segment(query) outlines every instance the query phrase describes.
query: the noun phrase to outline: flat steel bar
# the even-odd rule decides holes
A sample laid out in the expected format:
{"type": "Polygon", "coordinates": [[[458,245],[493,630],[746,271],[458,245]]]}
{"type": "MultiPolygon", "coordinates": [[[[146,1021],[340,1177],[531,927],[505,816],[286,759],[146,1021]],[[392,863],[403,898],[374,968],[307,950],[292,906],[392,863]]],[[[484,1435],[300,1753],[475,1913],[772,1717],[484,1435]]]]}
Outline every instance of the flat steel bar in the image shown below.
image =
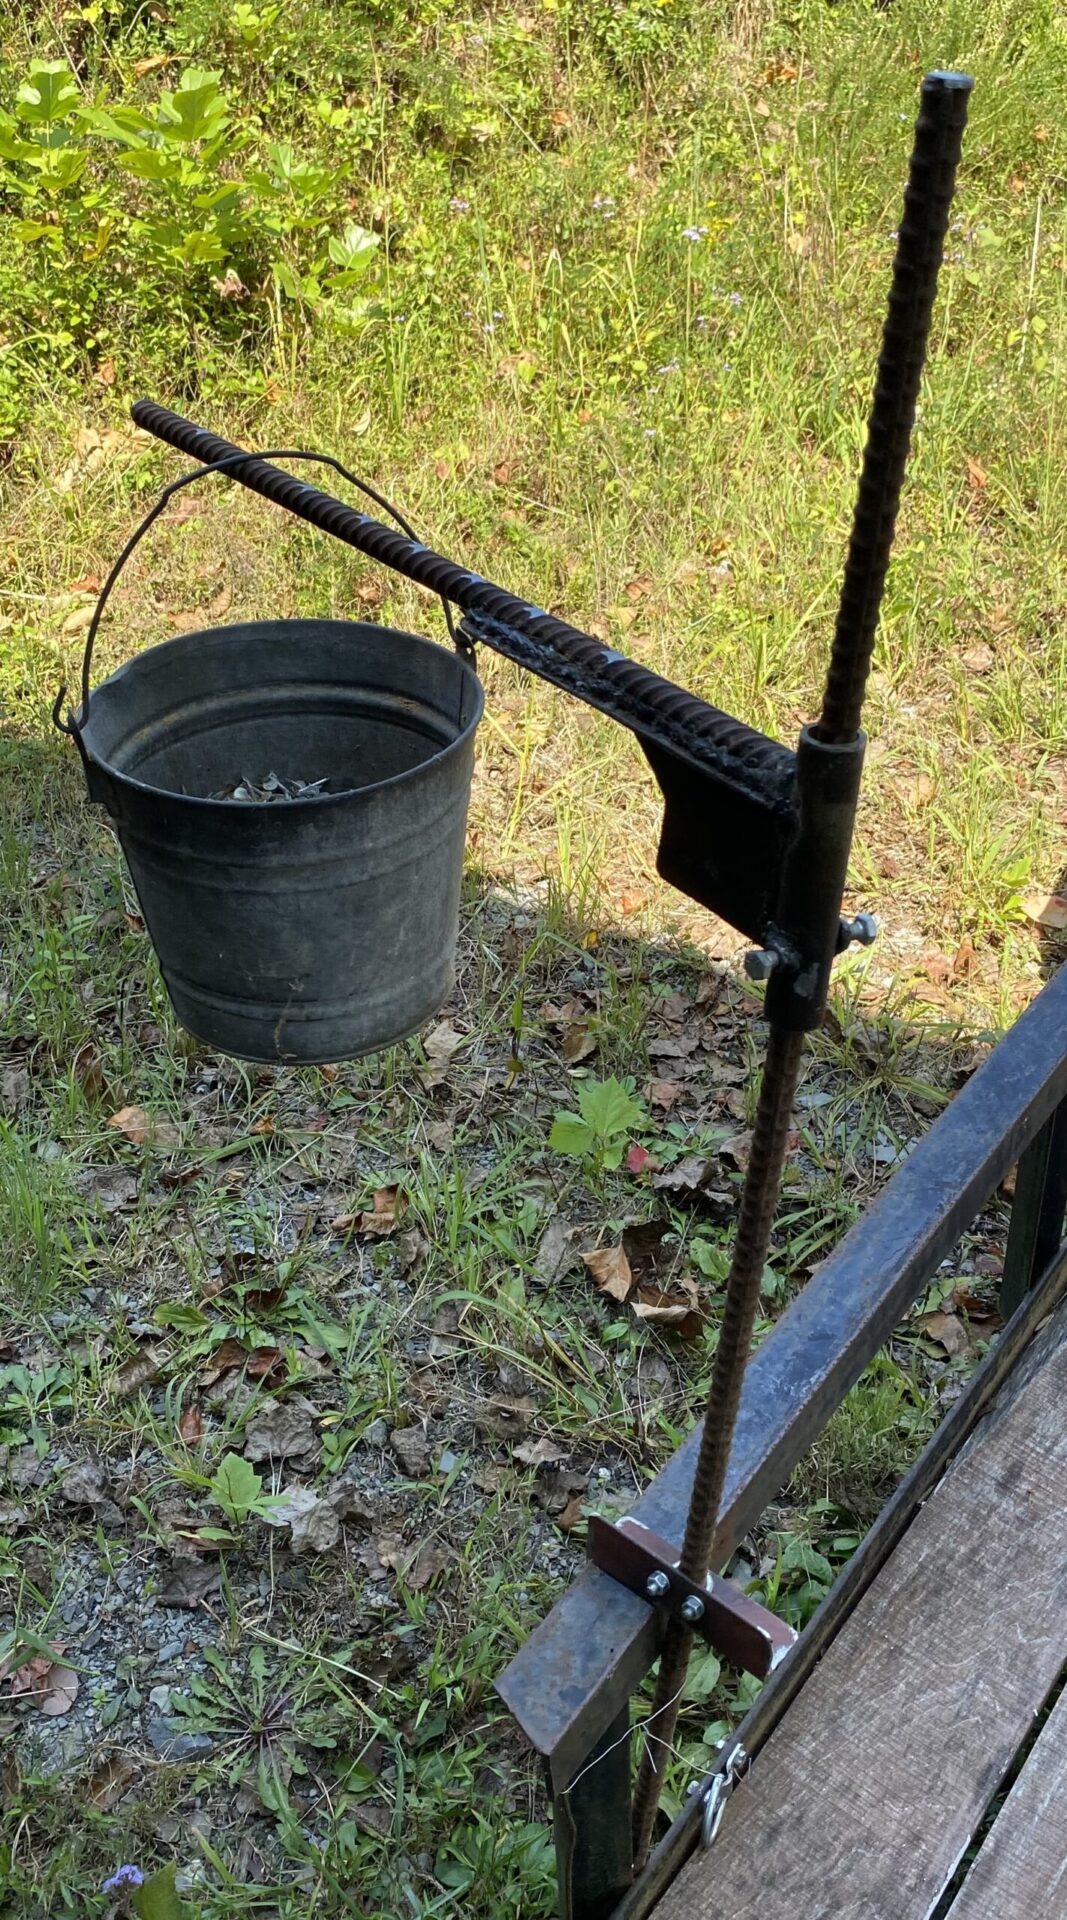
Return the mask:
{"type": "Polygon", "coordinates": [[[1067,1106],[1061,1106],[1048,1120],[1021,1157],[1017,1171],[1000,1298],[1001,1313],[1006,1317],[1013,1313],[1033,1283],[1035,1275],[1043,1270],[1061,1238],[1067,1206],[1067,1106]]]}
{"type": "MultiPolygon", "coordinates": [[[[791,1304],[749,1363],[711,1564],[721,1568],[918,1295],[936,1267],[1067,1092],[1067,967],[1061,968],[916,1146],[867,1212],[791,1304]]],[[[526,1642],[498,1681],[498,1690],[535,1748],[549,1760],[555,1787],[565,1786],[656,1659],[663,1624],[651,1607],[594,1569],[583,1574],[526,1642]]],[[[698,1427],[634,1507],[634,1517],[670,1540],[681,1537],[700,1439],[698,1427]]]]}
{"type": "Polygon", "coordinates": [[[554,1837],[558,1882],[558,1920],[608,1920],[631,1881],[630,1834],[631,1753],[629,1705],[625,1705],[612,1722],[569,1789],[554,1795],[553,1814],[554,1837]]]}
{"type": "Polygon", "coordinates": [[[645,1871],[623,1897],[610,1920],[645,1920],[699,1843],[705,1797],[717,1775],[726,1769],[730,1755],[739,1745],[752,1763],[836,1636],[899,1543],[917,1512],[937,1485],[1042,1324],[1067,1291],[1067,1245],[1059,1249],[932,1436],[925,1449],[878,1516],[812,1618],[793,1651],[775,1671],[715,1763],[651,1856],[645,1871]]]}

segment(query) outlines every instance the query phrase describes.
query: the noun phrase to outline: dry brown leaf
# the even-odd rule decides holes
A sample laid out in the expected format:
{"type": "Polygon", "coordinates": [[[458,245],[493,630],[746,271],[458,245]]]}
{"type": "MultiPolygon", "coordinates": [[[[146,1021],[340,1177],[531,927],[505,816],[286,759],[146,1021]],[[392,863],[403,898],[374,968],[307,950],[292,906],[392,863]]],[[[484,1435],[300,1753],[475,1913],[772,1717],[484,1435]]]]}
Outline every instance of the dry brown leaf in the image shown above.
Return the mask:
{"type": "Polygon", "coordinates": [[[91,623],[94,615],[94,607],[88,606],[71,611],[64,620],[61,627],[61,635],[69,637],[85,632],[91,623]]]}
{"type": "Polygon", "coordinates": [[[582,1260],[599,1290],[620,1302],[626,1302],[632,1288],[634,1278],[630,1263],[622,1246],[618,1245],[581,1253],[582,1260]]]}
{"type": "Polygon", "coordinates": [[[317,1457],[320,1450],[320,1442],[315,1424],[318,1417],[316,1406],[301,1395],[296,1395],[284,1402],[266,1397],[248,1419],[244,1436],[244,1457],[254,1462],[271,1459],[299,1457],[303,1461],[317,1457]]]}
{"type": "Polygon", "coordinates": [[[211,1561],[182,1559],[174,1562],[171,1570],[161,1585],[158,1597],[159,1606],[170,1608],[175,1607],[193,1609],[200,1607],[210,1595],[221,1588],[221,1568],[217,1559],[211,1561]]]}
{"type": "Polygon", "coordinates": [[[915,1324],[925,1336],[939,1344],[950,1358],[970,1353],[971,1343],[966,1327],[956,1314],[941,1310],[936,1310],[918,1316],[915,1324]]]}
{"type": "Polygon", "coordinates": [[[206,1386],[212,1385],[225,1374],[245,1364],[249,1357],[249,1351],[241,1341],[233,1336],[225,1338],[206,1358],[199,1372],[200,1383],[206,1386]]]}
{"type": "Polygon", "coordinates": [[[421,1478],[430,1473],[432,1463],[430,1449],[423,1431],[418,1427],[396,1428],[390,1436],[390,1447],[406,1474],[413,1478],[421,1478]]]}
{"type": "Polygon", "coordinates": [[[564,1216],[557,1214],[552,1217],[539,1242],[531,1276],[532,1281],[541,1285],[551,1285],[558,1281],[576,1260],[572,1241],[577,1230],[575,1224],[564,1216]]]}
{"type": "Polygon", "coordinates": [[[514,1447],[514,1458],[525,1466],[537,1468],[543,1465],[555,1465],[567,1458],[570,1450],[567,1446],[562,1446],[544,1435],[534,1440],[524,1442],[514,1447]]]}
{"type": "Polygon", "coordinates": [[[430,1540],[423,1543],[403,1577],[409,1589],[416,1592],[421,1591],[442,1572],[451,1557],[449,1549],[441,1543],[430,1540]]]}
{"type": "Polygon", "coordinates": [[[1022,902],[1023,910],[1030,921],[1050,931],[1062,931],[1067,929],[1067,897],[1054,894],[1031,893],[1024,896],[1022,902]]]}
{"type": "Polygon", "coordinates": [[[575,1024],[566,1028],[562,1036],[561,1049],[564,1060],[569,1064],[575,1064],[589,1057],[596,1052],[598,1045],[598,1038],[587,1024],[575,1024]]]}
{"type": "Polygon", "coordinates": [[[555,1518],[555,1524],[563,1531],[570,1531],[584,1523],[584,1506],[583,1495],[577,1493],[569,1501],[562,1511],[555,1518]]]}
{"type": "Polygon", "coordinates": [[[705,1317],[705,1307],[697,1284],[688,1276],[682,1276],[669,1288],[652,1285],[640,1287],[631,1302],[636,1318],[650,1322],[670,1326],[684,1338],[693,1338],[701,1331],[705,1317]]]}
{"type": "Polygon", "coordinates": [[[114,1398],[124,1400],[131,1397],[141,1389],[158,1378],[162,1370],[161,1358],[153,1347],[146,1346],[119,1367],[111,1383],[111,1393],[114,1398]]]}
{"type": "Polygon", "coordinates": [[[102,1097],[104,1089],[103,1067],[100,1055],[93,1042],[87,1041],[77,1050],[71,1062],[72,1071],[87,1100],[95,1101],[102,1097]]]}
{"type": "Polygon", "coordinates": [[[372,1208],[361,1213],[358,1218],[358,1231],[368,1237],[386,1237],[396,1232],[408,1202],[408,1195],[395,1184],[375,1190],[372,1208]]]}
{"type": "Polygon", "coordinates": [[[983,643],[978,643],[962,651],[961,657],[962,663],[969,673],[981,675],[989,672],[995,663],[995,655],[992,648],[983,643]]]}
{"type": "Polygon", "coordinates": [[[979,461],[971,456],[966,456],[966,468],[969,485],[976,491],[985,489],[988,483],[988,474],[979,461]]]}
{"type": "Polygon", "coordinates": [[[423,1043],[428,1065],[419,1071],[419,1079],[424,1088],[431,1090],[443,1083],[447,1076],[453,1057],[464,1041],[465,1036],[460,1033],[446,1020],[436,1025],[426,1037],[423,1043]]]}
{"type": "Polygon", "coordinates": [[[178,1436],[186,1445],[193,1446],[199,1443],[203,1432],[203,1421],[200,1409],[195,1403],[185,1409],[178,1422],[178,1436]]]}
{"type": "Polygon", "coordinates": [[[272,1380],[278,1375],[276,1383],[279,1384],[285,1373],[285,1357],[282,1349],[276,1346],[260,1346],[250,1350],[246,1370],[247,1378],[251,1380],[272,1380]]]}
{"type": "Polygon", "coordinates": [[[79,1676],[74,1669],[58,1665],[52,1667],[47,1679],[47,1690],[38,1703],[40,1713],[50,1717],[61,1717],[67,1714],[75,1704],[80,1688],[79,1676]]]}
{"type": "Polygon", "coordinates": [[[19,1111],[29,1103],[31,1092],[31,1080],[28,1068],[21,1064],[10,1064],[0,1069],[0,1107],[14,1113],[19,1111]]]}
{"type": "Polygon", "coordinates": [[[106,1810],[111,1807],[134,1777],[136,1770],[132,1763],[116,1753],[108,1757],[94,1772],[89,1782],[88,1791],[90,1800],[97,1808],[106,1810]]]}
{"type": "Polygon", "coordinates": [[[149,1115],[142,1107],[131,1105],[122,1108],[110,1117],[107,1123],[109,1128],[121,1132],[132,1144],[140,1146],[149,1143],[159,1146],[171,1146],[177,1143],[179,1136],[178,1130],[171,1122],[149,1115]]]}
{"type": "Polygon", "coordinates": [[[530,1418],[536,1411],[535,1403],[528,1397],[524,1396],[513,1400],[495,1399],[477,1403],[473,1413],[473,1421],[476,1428],[483,1433],[502,1440],[510,1440],[523,1437],[527,1431],[530,1418]]]}

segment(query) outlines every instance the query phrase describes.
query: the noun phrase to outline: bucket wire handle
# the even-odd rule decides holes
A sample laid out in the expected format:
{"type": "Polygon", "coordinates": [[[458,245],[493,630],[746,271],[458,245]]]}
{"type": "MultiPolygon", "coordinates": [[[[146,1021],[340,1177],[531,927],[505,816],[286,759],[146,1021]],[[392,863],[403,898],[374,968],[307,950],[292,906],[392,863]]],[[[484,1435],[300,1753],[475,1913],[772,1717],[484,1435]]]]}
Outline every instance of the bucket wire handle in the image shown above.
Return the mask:
{"type": "MultiPolygon", "coordinates": [[[[184,487],[212,473],[222,472],[250,456],[246,451],[188,471],[166,485],[151,509],[127,541],[111,568],[100,592],[86,636],[81,672],[79,713],[61,717],[67,690],[65,682],[59,689],[52,711],[53,725],[74,739],[84,760],[86,756],[80,733],[88,718],[92,658],[98,629],[112,591],[128,559],[175,494],[184,487]]],[[[362,480],[331,456],[305,449],[273,449],[253,456],[263,459],[305,459],[329,466],[390,515],[413,542],[418,538],[408,521],[390,501],[369,483],[362,480]]],[[[470,658],[475,650],[456,628],[448,598],[442,594],[441,598],[448,632],[457,651],[470,658]]]]}

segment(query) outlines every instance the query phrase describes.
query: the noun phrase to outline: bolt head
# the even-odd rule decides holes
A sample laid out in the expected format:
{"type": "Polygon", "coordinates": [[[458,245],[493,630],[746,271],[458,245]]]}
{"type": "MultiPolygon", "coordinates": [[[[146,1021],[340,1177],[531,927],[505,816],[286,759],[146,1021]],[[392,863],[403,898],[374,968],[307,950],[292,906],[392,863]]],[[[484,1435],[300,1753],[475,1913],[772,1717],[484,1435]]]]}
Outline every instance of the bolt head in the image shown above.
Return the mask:
{"type": "Polygon", "coordinates": [[[680,1609],[681,1619],[688,1624],[695,1624],[703,1618],[705,1610],[704,1602],[696,1595],[691,1594],[686,1597],[680,1609]]]}
{"type": "Polygon", "coordinates": [[[873,944],[877,937],[878,925],[874,916],[866,911],[855,916],[849,924],[850,936],[853,942],[866,946],[873,944]]]}
{"type": "Polygon", "coordinates": [[[663,1572],[658,1570],[651,1573],[647,1579],[645,1589],[647,1596],[652,1600],[662,1599],[670,1589],[670,1582],[668,1576],[663,1572]]]}
{"type": "Polygon", "coordinates": [[[778,962],[778,955],[771,949],[751,950],[745,954],[743,964],[746,975],[752,980],[758,982],[767,981],[778,962]]]}

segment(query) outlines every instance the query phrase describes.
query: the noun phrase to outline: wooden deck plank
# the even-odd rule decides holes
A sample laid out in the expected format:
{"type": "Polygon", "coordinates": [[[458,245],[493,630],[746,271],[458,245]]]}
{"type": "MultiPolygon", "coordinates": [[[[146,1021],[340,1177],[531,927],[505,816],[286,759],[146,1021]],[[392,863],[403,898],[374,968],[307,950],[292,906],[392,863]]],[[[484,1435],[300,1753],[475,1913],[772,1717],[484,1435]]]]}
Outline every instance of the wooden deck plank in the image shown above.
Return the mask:
{"type": "Polygon", "coordinates": [[[828,1652],[731,1801],[715,1847],[691,1861],[656,1909],[657,1920],[775,1920],[793,1913],[807,1920],[925,1920],[945,1887],[1067,1656],[1067,1421],[1067,1306],[1043,1330],[828,1652]]]}
{"type": "Polygon", "coordinates": [[[948,1920],[1058,1920],[1067,1918],[1067,1697],[1061,1694],[948,1914],[948,1920]]]}

